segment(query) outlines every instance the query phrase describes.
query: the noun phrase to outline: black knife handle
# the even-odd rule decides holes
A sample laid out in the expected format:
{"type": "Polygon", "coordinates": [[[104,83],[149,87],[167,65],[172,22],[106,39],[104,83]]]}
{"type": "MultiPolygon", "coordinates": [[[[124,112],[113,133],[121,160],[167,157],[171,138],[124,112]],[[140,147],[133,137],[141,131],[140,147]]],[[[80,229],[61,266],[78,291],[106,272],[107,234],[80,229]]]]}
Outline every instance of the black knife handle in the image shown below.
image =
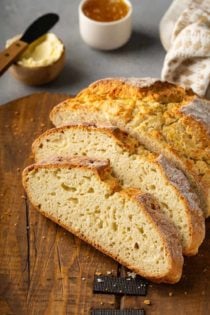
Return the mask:
{"type": "Polygon", "coordinates": [[[23,51],[27,48],[28,44],[26,42],[19,40],[10,45],[10,46],[0,53],[0,75],[2,75],[11,65],[11,64],[15,62],[15,61],[23,51]]]}

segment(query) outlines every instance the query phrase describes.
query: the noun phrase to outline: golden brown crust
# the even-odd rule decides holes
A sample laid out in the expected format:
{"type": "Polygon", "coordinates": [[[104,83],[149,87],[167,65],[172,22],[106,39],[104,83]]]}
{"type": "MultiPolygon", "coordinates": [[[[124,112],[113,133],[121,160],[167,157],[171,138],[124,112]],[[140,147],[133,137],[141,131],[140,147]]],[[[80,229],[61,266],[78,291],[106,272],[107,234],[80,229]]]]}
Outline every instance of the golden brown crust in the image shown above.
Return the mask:
{"type": "Polygon", "coordinates": [[[195,95],[191,90],[187,90],[183,87],[175,85],[172,83],[161,81],[157,79],[147,78],[122,78],[107,78],[97,81],[93,83],[86,89],[85,89],[78,94],[78,98],[94,94],[99,95],[106,95],[106,97],[115,98],[126,98],[124,99],[135,98],[150,97],[157,101],[163,102],[167,99],[171,99],[178,101],[178,102],[182,100],[184,96],[189,95],[195,95]]]}
{"type": "MultiPolygon", "coordinates": [[[[181,277],[183,262],[182,249],[177,236],[175,230],[158,210],[158,206],[155,199],[148,194],[144,194],[136,189],[132,189],[124,190],[123,189],[119,192],[125,196],[130,199],[131,198],[140,205],[142,210],[152,224],[154,229],[158,231],[165,246],[165,249],[167,253],[167,257],[170,261],[170,267],[168,273],[163,277],[152,277],[139,268],[130,265],[126,262],[122,260],[119,256],[115,256],[103,247],[86,237],[83,233],[68,226],[58,219],[52,215],[47,214],[40,206],[33,204],[36,209],[44,215],[80,238],[114,259],[121,263],[130,269],[144,277],[158,283],[162,282],[169,283],[173,284],[179,281],[181,277]]],[[[27,188],[28,184],[27,178],[27,174],[33,170],[41,168],[55,168],[59,167],[65,168],[78,167],[78,165],[73,166],[73,164],[68,165],[65,160],[64,164],[60,161],[56,161],[51,164],[37,164],[27,167],[23,172],[22,178],[24,187],[27,192],[29,191],[27,188]]],[[[80,166],[85,168],[87,167],[82,165],[80,166]]],[[[30,201],[32,199],[29,194],[30,201]]],[[[93,168],[90,169],[93,171],[93,168]]],[[[96,171],[97,174],[97,168],[96,171]]]]}
{"type": "Polygon", "coordinates": [[[209,151],[210,143],[208,131],[208,124],[210,112],[210,103],[199,98],[190,91],[178,86],[165,82],[150,82],[146,87],[127,79],[114,79],[104,79],[92,84],[75,98],[69,102],[68,101],[55,107],[51,113],[51,119],[56,124],[62,124],[62,119],[57,122],[57,117],[63,113],[67,115],[67,111],[71,110],[71,117],[67,118],[69,124],[74,120],[79,119],[80,123],[87,121],[100,124],[103,120],[107,123],[114,124],[131,134],[144,144],[150,150],[158,153],[162,153],[169,159],[186,174],[192,185],[200,195],[202,205],[207,215],[208,209],[210,215],[210,199],[208,202],[208,196],[210,184],[210,153],[209,151]]]}

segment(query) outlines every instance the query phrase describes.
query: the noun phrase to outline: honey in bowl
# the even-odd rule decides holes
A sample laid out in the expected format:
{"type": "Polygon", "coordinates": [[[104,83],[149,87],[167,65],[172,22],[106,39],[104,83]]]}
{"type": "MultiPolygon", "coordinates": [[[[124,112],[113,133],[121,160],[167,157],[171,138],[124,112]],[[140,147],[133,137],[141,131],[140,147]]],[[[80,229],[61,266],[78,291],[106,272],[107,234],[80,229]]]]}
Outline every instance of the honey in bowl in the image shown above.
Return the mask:
{"type": "Polygon", "coordinates": [[[123,1],[125,0],[87,0],[83,6],[83,11],[86,16],[91,19],[96,21],[103,22],[110,22],[114,21],[119,20],[126,16],[129,10],[129,9],[128,5],[123,1]]]}

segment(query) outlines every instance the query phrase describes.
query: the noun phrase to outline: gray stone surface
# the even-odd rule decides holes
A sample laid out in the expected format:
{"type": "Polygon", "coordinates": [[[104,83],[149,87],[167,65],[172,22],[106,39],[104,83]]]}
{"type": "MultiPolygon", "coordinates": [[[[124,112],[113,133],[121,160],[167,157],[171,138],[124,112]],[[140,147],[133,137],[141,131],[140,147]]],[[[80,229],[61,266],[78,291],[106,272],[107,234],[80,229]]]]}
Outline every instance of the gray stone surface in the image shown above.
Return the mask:
{"type": "Polygon", "coordinates": [[[82,40],[79,33],[78,22],[78,10],[79,0],[53,0],[49,1],[39,0],[0,0],[0,49],[3,49],[6,40],[21,32],[37,17],[48,12],[57,12],[60,16],[60,22],[54,27],[53,32],[61,38],[65,44],[67,53],[65,68],[57,80],[49,84],[42,87],[29,87],[16,80],[7,72],[0,79],[0,105],[13,99],[41,91],[61,93],[74,94],[91,82],[100,78],[114,76],[148,76],[159,77],[165,53],[161,45],[159,38],[159,21],[171,2],[170,0],[131,0],[133,7],[133,31],[132,36],[128,44],[118,50],[109,52],[103,52],[94,50],[88,47],[82,40]]]}

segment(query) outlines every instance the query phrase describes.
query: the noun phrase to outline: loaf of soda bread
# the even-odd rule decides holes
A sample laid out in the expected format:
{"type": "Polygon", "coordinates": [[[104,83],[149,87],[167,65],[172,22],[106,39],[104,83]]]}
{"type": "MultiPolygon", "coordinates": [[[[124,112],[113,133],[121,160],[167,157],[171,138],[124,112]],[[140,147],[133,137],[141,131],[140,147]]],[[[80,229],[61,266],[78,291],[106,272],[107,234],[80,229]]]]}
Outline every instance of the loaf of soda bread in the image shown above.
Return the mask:
{"type": "Polygon", "coordinates": [[[183,249],[183,254],[188,255],[196,254],[205,234],[205,227],[203,214],[198,204],[196,196],[191,190],[188,180],[182,172],[168,162],[162,155],[158,155],[150,152],[136,140],[118,128],[109,127],[97,128],[93,126],[67,126],[49,130],[35,140],[33,144],[32,149],[36,163],[43,160],[48,161],[48,158],[55,156],[69,157],[70,156],[85,156],[102,160],[109,159],[114,174],[120,181],[124,187],[132,187],[141,189],[143,192],[153,194],[159,203],[161,210],[169,221],[176,227],[180,237],[183,249]]]}
{"type": "Polygon", "coordinates": [[[192,91],[170,83],[158,81],[154,79],[122,78],[112,78],[100,80],[94,83],[80,93],[74,98],[64,101],[53,109],[50,115],[53,124],[57,127],[69,124],[88,123],[94,123],[99,125],[104,123],[117,126],[134,136],[150,150],[154,152],[161,153],[165,156],[184,172],[188,178],[193,188],[198,194],[206,216],[210,216],[210,195],[209,191],[210,183],[210,136],[210,102],[204,99],[197,97],[192,91]]]}
{"type": "Polygon", "coordinates": [[[181,246],[175,229],[159,210],[158,205],[153,197],[136,189],[122,189],[117,180],[111,176],[111,170],[108,161],[103,161],[92,159],[75,157],[70,159],[58,158],[49,159],[45,162],[35,164],[26,168],[23,173],[23,184],[31,202],[40,212],[66,229],[124,265],[138,274],[151,280],[157,282],[175,283],[181,278],[183,259],[181,246]]]}

